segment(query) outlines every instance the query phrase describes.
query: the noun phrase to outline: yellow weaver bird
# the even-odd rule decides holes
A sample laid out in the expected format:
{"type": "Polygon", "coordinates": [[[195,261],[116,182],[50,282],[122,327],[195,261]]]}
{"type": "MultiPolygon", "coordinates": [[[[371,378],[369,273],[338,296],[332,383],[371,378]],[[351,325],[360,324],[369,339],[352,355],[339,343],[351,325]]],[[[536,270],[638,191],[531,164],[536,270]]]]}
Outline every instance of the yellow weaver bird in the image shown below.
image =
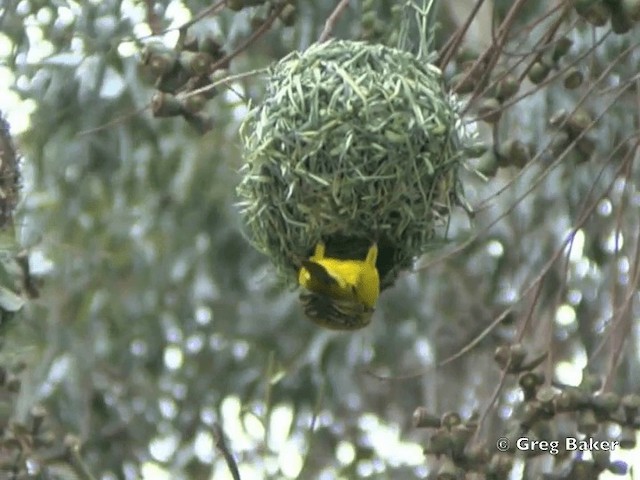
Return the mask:
{"type": "Polygon", "coordinates": [[[365,327],[370,321],[380,292],[378,271],[376,267],[378,248],[375,243],[370,247],[365,260],[342,259],[325,256],[325,243],[319,242],[315,248],[314,254],[307,260],[302,261],[298,278],[299,284],[308,291],[300,295],[307,316],[313,321],[330,329],[350,330],[365,327]]]}

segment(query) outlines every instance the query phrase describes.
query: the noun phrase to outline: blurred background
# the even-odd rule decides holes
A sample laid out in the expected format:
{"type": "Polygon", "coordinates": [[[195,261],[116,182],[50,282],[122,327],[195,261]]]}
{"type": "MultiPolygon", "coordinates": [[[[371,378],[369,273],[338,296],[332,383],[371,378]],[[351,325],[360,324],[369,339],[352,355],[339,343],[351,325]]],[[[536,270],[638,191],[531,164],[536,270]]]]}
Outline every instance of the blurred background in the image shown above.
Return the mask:
{"type": "MultiPolygon", "coordinates": [[[[216,441],[219,424],[242,478],[361,479],[463,478],[464,468],[422,452],[435,450],[415,411],[420,406],[437,418],[454,411],[473,429],[470,445],[487,448],[484,464],[503,461],[507,466],[481,478],[584,478],[632,478],[637,451],[618,451],[607,462],[589,457],[495,458],[495,441],[521,424],[531,397],[521,386],[523,374],[532,372],[554,396],[570,384],[589,398],[553,423],[553,435],[624,437],[633,448],[640,423],[630,394],[640,393],[639,318],[640,201],[638,151],[640,116],[640,1],[437,1],[433,14],[434,60],[463,107],[466,128],[480,141],[462,178],[473,216],[457,208],[443,240],[382,295],[370,327],[343,334],[321,329],[304,317],[296,293],[280,285],[268,259],[254,250],[243,235],[235,191],[243,159],[237,130],[251,102],[260,103],[265,77],[258,72],[226,83],[190,113],[171,116],[157,107],[158,89],[145,56],[152,41],[170,53],[183,47],[180,31],[216,40],[224,52],[211,81],[260,69],[296,49],[302,50],[318,39],[333,11],[332,37],[391,43],[400,26],[391,14],[394,1],[207,2],[196,0],[99,1],[5,0],[0,8],[0,106],[20,159],[20,204],[3,228],[0,362],[2,367],[0,394],[0,478],[234,479],[216,441]],[[598,402],[605,395],[635,409],[617,424],[598,402]],[[575,461],[589,464],[586,476],[577,476],[575,461]]],[[[4,143],[3,163],[11,152],[4,143]]]]}

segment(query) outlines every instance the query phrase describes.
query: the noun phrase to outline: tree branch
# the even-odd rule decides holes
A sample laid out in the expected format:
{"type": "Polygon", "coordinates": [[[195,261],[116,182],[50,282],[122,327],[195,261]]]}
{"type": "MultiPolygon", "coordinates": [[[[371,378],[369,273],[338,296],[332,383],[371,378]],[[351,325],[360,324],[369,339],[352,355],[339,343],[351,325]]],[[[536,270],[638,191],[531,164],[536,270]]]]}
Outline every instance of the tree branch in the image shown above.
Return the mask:
{"type": "Polygon", "coordinates": [[[326,41],[329,37],[339,18],[348,5],[349,0],[340,0],[340,1],[326,21],[323,31],[318,39],[318,43],[322,43],[326,41]]]}
{"type": "Polygon", "coordinates": [[[226,443],[225,437],[221,427],[218,423],[215,423],[213,427],[213,435],[216,447],[220,452],[222,454],[234,480],[241,480],[239,470],[236,462],[233,456],[226,443]]]}

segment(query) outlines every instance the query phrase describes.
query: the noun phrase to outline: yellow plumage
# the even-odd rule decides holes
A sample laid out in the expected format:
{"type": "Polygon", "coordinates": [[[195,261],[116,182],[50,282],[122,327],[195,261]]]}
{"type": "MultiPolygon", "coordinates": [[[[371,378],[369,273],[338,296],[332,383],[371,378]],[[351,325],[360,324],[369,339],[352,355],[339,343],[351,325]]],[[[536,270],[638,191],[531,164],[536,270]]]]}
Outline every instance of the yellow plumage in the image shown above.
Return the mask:
{"type": "Polygon", "coordinates": [[[379,295],[379,276],[376,264],[378,249],[376,243],[370,247],[365,260],[343,259],[325,257],[325,244],[321,242],[316,245],[313,256],[302,262],[299,272],[299,284],[308,291],[300,296],[307,314],[314,322],[333,329],[350,329],[361,328],[369,323],[379,295]]]}

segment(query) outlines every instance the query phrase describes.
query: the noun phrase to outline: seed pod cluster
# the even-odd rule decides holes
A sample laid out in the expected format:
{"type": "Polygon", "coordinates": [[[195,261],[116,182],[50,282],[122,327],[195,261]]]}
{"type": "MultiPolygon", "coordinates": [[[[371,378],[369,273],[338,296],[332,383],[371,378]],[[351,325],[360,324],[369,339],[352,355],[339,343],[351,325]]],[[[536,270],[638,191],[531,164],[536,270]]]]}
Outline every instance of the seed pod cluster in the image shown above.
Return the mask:
{"type": "Polygon", "coordinates": [[[554,157],[564,154],[565,150],[570,146],[574,146],[576,154],[575,156],[577,163],[586,162],[591,158],[596,148],[596,142],[592,133],[587,133],[593,126],[594,120],[591,114],[584,107],[579,107],[570,112],[564,109],[560,109],[552,114],[549,120],[549,125],[553,132],[553,136],[551,140],[550,147],[551,152],[554,157]]]}
{"type": "Polygon", "coordinates": [[[612,32],[620,35],[629,32],[635,23],[640,22],[640,1],[636,0],[618,0],[614,1],[606,0],[574,0],[573,4],[574,8],[578,15],[592,25],[598,27],[604,27],[610,20],[612,32]]]}
{"type": "Polygon", "coordinates": [[[141,67],[148,78],[153,81],[156,91],[152,98],[151,107],[154,117],[168,117],[181,116],[199,131],[204,132],[210,129],[213,123],[211,118],[202,112],[208,101],[216,95],[218,91],[210,86],[228,66],[225,53],[219,41],[209,37],[197,38],[184,33],[175,49],[171,49],[158,42],[147,44],[141,58],[141,67]]]}
{"type": "Polygon", "coordinates": [[[18,422],[13,416],[22,384],[20,376],[26,365],[19,363],[11,366],[0,364],[0,479],[67,478],[78,478],[77,472],[81,469],[87,471],[79,453],[80,445],[79,440],[69,441],[75,437],[68,436],[64,439],[59,438],[51,428],[46,409],[39,405],[32,406],[24,420],[18,422]]]}
{"type": "Polygon", "coordinates": [[[431,430],[431,434],[425,445],[424,454],[435,457],[437,478],[463,479],[470,474],[479,474],[481,478],[499,479],[508,477],[515,463],[516,456],[542,457],[555,459],[554,471],[544,477],[562,480],[595,478],[605,470],[617,474],[625,474],[629,467],[624,462],[611,460],[609,450],[594,451],[591,460],[584,460],[581,454],[566,447],[566,438],[579,439],[585,436],[602,441],[617,441],[620,449],[632,449],[636,447],[636,435],[640,427],[640,395],[633,393],[622,395],[602,390],[603,383],[598,376],[586,375],[580,386],[552,386],[538,368],[546,358],[546,353],[534,355],[521,343],[497,347],[494,356],[496,363],[507,375],[507,380],[519,386],[523,393],[523,401],[517,405],[511,419],[512,427],[499,439],[477,439],[478,413],[465,420],[457,412],[450,412],[438,417],[429,407],[419,406],[413,413],[413,427],[431,430]],[[559,451],[532,448],[521,451],[517,447],[517,440],[523,438],[554,442],[559,451]],[[620,434],[611,438],[611,424],[620,426],[620,434]]]}

